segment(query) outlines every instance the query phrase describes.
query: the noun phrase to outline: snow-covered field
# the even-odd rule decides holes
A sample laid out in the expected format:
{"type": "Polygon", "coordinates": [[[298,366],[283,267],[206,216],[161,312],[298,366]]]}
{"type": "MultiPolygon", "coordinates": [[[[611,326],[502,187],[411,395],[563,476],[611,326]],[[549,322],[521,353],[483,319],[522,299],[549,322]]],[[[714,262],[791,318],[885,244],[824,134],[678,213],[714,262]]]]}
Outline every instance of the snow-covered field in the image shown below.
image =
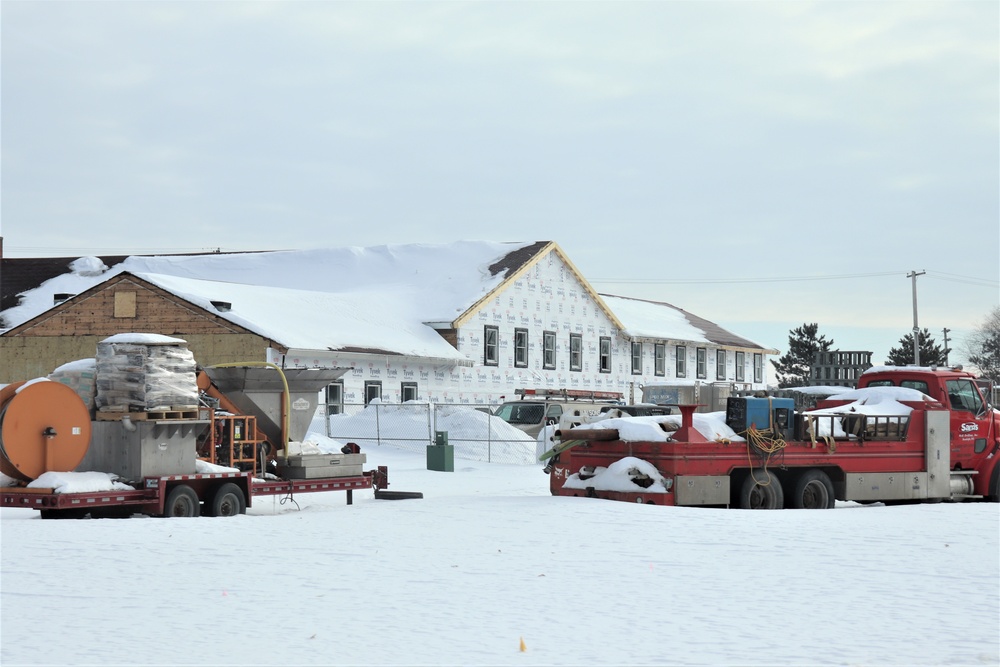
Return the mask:
{"type": "Polygon", "coordinates": [[[245,516],[230,518],[42,521],[29,510],[1,510],[0,664],[13,665],[813,665],[997,664],[1000,660],[1000,506],[986,503],[897,506],[839,504],[835,511],[747,511],[664,507],[550,496],[539,465],[500,465],[456,459],[455,473],[427,471],[423,455],[383,447],[367,448],[368,466],[389,465],[390,490],[423,491],[421,500],[384,501],[359,491],[349,507],[343,493],[301,495],[293,502],[259,499],[245,516]]]}

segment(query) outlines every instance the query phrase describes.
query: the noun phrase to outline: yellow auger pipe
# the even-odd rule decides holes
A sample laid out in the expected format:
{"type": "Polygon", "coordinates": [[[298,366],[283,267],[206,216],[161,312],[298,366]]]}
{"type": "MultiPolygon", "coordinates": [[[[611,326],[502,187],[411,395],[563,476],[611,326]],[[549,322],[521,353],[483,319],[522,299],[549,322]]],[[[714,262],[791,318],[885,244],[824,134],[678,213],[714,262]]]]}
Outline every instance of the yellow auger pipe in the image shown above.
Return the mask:
{"type": "Polygon", "coordinates": [[[277,371],[281,380],[284,391],[284,400],[282,406],[282,447],[287,458],[289,454],[288,449],[288,439],[290,412],[290,392],[284,372],[278,365],[270,362],[250,361],[246,362],[240,362],[216,364],[209,366],[209,368],[236,368],[249,366],[264,367],[272,368],[277,371]]]}

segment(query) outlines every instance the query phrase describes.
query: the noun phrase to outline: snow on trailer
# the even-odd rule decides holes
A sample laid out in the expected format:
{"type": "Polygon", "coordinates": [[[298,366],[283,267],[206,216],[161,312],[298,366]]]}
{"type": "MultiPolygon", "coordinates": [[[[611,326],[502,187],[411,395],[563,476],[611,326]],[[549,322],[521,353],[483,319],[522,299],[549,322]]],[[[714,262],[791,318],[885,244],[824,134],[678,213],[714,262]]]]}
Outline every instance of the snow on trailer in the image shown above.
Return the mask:
{"type": "Polygon", "coordinates": [[[354,490],[373,489],[378,498],[422,497],[416,493],[387,492],[388,472],[384,466],[364,472],[365,456],[353,442],[334,454],[311,450],[300,443],[315,412],[318,390],[346,371],[333,369],[300,369],[285,371],[271,364],[231,364],[197,373],[184,341],[150,334],[117,335],[99,343],[96,364],[75,364],[60,368],[51,376],[0,388],[0,470],[14,485],[0,488],[0,506],[39,509],[44,518],[150,515],[159,516],[229,516],[244,513],[255,497],[345,490],[348,504],[352,504],[354,490]],[[80,372],[91,374],[89,382],[66,377],[80,372]]]}

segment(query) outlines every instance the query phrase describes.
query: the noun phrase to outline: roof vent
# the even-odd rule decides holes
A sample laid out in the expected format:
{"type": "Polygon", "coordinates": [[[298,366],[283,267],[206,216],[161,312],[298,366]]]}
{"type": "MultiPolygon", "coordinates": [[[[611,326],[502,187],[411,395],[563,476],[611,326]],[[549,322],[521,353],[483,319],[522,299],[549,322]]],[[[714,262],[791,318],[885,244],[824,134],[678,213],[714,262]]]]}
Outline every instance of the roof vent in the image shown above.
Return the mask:
{"type": "Polygon", "coordinates": [[[72,298],[75,295],[71,293],[56,293],[53,297],[53,305],[58,305],[72,298]]]}
{"type": "Polygon", "coordinates": [[[232,306],[231,302],[221,301],[214,301],[214,300],[210,302],[216,310],[220,312],[228,312],[231,310],[232,306]]]}

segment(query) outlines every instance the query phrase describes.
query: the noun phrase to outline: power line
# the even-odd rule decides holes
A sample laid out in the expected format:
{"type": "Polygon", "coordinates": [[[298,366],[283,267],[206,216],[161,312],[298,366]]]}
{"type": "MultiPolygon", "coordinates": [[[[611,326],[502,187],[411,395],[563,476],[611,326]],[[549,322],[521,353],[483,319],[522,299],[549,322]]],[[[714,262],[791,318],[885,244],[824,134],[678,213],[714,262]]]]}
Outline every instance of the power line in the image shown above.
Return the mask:
{"type": "Polygon", "coordinates": [[[1000,281],[991,280],[945,273],[940,272],[928,271],[928,277],[951,282],[980,286],[993,287],[1000,287],[1000,281]]]}
{"type": "Polygon", "coordinates": [[[656,279],[631,279],[627,278],[611,279],[589,279],[590,283],[617,283],[640,284],[706,284],[766,283],[775,282],[793,282],[846,279],[906,275],[901,271],[887,272],[814,276],[755,278],[737,278],[733,279],[713,278],[656,279]]]}
{"type": "MultiPolygon", "coordinates": [[[[588,280],[593,284],[601,283],[610,284],[739,284],[838,280],[864,278],[908,275],[902,271],[883,272],[852,274],[841,274],[814,276],[777,277],[763,278],[679,278],[673,279],[623,278],[598,278],[588,280]]],[[[926,271],[928,277],[954,282],[987,287],[1000,287],[1000,281],[994,281],[985,279],[931,271],[926,271]]]]}

